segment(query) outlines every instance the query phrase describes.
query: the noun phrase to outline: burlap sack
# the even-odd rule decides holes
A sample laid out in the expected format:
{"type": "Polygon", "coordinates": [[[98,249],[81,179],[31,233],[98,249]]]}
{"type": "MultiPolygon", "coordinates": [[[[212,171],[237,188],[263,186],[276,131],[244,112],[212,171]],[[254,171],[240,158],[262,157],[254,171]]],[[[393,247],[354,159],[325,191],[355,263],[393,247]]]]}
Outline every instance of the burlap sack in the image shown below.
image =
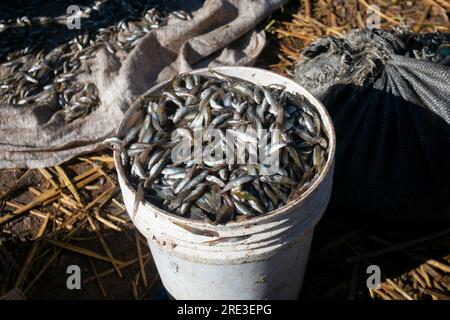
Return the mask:
{"type": "Polygon", "coordinates": [[[97,86],[101,103],[100,107],[86,116],[67,123],[57,111],[44,106],[35,105],[13,106],[0,106],[0,168],[52,166],[68,160],[78,155],[102,148],[101,141],[113,134],[125,111],[133,100],[156,83],[170,77],[176,73],[200,67],[220,65],[252,65],[265,45],[265,34],[254,30],[255,26],[286,1],[282,0],[255,0],[251,1],[229,0],[207,0],[201,8],[193,13],[193,20],[172,22],[160,29],[152,31],[126,56],[115,56],[104,50],[99,51],[94,61],[88,62],[91,73],[82,75],[82,81],[91,81],[97,86]]]}

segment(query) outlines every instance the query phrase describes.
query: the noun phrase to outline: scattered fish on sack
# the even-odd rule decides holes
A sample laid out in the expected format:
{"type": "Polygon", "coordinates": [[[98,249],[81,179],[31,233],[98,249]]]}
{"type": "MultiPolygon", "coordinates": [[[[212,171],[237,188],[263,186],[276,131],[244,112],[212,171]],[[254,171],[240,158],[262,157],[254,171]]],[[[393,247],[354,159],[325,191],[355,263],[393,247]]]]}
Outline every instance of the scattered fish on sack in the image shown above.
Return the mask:
{"type": "Polygon", "coordinates": [[[121,136],[113,137],[104,141],[120,154],[122,164],[140,196],[136,204],[145,199],[170,212],[190,219],[206,221],[216,224],[237,221],[268,213],[299,197],[319,176],[328,158],[328,140],[318,113],[301,95],[289,93],[280,85],[259,86],[241,79],[228,77],[210,69],[209,76],[184,74],[175,77],[157,94],[140,97],[138,111],[142,111],[142,117],[121,136]],[[176,146],[182,141],[187,142],[187,148],[180,154],[176,146]],[[250,162],[251,156],[257,153],[260,158],[250,162]],[[218,156],[211,160],[207,155],[218,156]],[[271,158],[279,162],[267,162],[271,158]],[[200,148],[196,143],[200,137],[200,148]],[[233,153],[225,152],[229,147],[233,153]],[[203,158],[197,161],[199,153],[203,158]],[[235,148],[242,151],[234,153],[235,148]],[[227,135],[232,132],[232,139],[227,135]]]}
{"type": "MultiPolygon", "coordinates": [[[[20,18],[0,19],[0,30],[4,35],[0,40],[0,61],[4,62],[1,67],[6,71],[1,74],[0,97],[0,103],[19,105],[38,104],[60,109],[66,121],[70,122],[89,113],[100,105],[100,101],[96,86],[92,83],[84,83],[78,80],[78,76],[86,72],[85,61],[94,58],[99,49],[104,48],[111,54],[121,51],[127,53],[131,51],[147,33],[166,25],[169,15],[182,20],[191,20],[191,14],[181,10],[172,12],[160,11],[141,0],[130,3],[123,1],[110,2],[102,0],[96,2],[91,6],[80,6],[80,15],[83,19],[83,30],[70,41],[60,44],[47,53],[44,49],[46,42],[57,44],[52,38],[54,31],[61,27],[59,23],[66,20],[68,16],[55,17],[45,16],[30,18],[26,15],[20,18]],[[11,50],[16,46],[23,49],[17,50],[11,50]],[[118,16],[122,17],[121,21],[116,21],[118,16]]],[[[40,10],[41,3],[37,2],[29,7],[27,11],[40,10]]]]}

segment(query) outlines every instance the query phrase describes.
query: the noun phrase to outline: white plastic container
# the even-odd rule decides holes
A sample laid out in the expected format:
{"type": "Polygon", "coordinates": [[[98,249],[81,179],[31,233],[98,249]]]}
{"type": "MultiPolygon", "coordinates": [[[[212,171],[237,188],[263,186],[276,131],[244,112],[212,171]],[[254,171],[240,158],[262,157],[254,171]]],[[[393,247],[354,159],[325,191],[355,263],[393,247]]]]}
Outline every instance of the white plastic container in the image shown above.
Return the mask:
{"type": "MultiPolygon", "coordinates": [[[[214,225],[188,220],[165,211],[147,202],[139,204],[136,214],[133,216],[135,191],[128,181],[121,163],[119,154],[115,152],[114,159],[125,204],[132,220],[137,228],[147,239],[162,282],[170,294],[176,299],[296,299],[301,288],[315,226],[324,212],[329,201],[331,191],[335,149],[335,136],[331,119],[323,105],[301,86],[293,81],[274,73],[261,69],[245,67],[219,67],[214,69],[221,73],[231,76],[235,76],[260,85],[279,84],[286,86],[287,90],[304,95],[318,110],[329,139],[329,156],[322,174],[315,182],[300,198],[269,214],[237,222],[231,222],[224,225],[214,225]],[[206,230],[207,235],[201,234],[200,230],[206,230]]],[[[118,129],[118,134],[136,118],[135,110],[137,106],[136,102],[125,115],[118,129]]],[[[147,91],[146,95],[159,90],[166,83],[162,83],[147,91]]],[[[191,73],[206,73],[208,69],[199,69],[191,73]]]]}

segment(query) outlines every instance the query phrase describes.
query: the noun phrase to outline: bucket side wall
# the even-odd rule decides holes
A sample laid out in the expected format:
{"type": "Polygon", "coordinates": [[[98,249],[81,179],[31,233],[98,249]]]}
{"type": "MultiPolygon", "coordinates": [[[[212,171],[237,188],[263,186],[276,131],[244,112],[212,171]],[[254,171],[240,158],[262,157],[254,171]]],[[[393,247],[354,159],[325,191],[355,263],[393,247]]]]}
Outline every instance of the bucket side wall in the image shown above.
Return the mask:
{"type": "Polygon", "coordinates": [[[183,259],[173,255],[162,249],[152,241],[148,242],[159,273],[164,286],[173,297],[179,300],[200,299],[226,300],[243,299],[253,300],[266,299],[296,299],[301,289],[314,230],[309,230],[294,245],[278,251],[269,259],[234,265],[211,265],[183,259]]]}

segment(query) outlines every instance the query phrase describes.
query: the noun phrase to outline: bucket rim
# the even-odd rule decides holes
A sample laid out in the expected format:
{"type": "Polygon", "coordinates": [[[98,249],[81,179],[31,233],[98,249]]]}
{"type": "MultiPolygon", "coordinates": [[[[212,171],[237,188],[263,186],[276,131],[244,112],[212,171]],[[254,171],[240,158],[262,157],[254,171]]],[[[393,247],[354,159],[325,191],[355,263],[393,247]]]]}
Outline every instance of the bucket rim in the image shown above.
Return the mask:
{"type": "MultiPolygon", "coordinates": [[[[224,66],[220,67],[210,67],[195,69],[191,71],[184,72],[179,74],[199,74],[207,72],[211,70],[219,72],[234,69],[241,70],[245,72],[262,72],[274,77],[274,83],[278,83],[280,78],[298,88],[302,95],[316,108],[328,134],[328,158],[324,167],[318,178],[296,199],[281,207],[264,214],[253,217],[240,221],[231,221],[224,224],[215,225],[210,223],[193,220],[174,214],[161,208],[146,200],[142,201],[139,205],[149,206],[155,213],[170,219],[170,221],[190,226],[196,228],[200,228],[210,230],[218,230],[226,228],[244,227],[262,223],[273,220],[303,203],[312,193],[316,191],[331,169],[332,169],[335,155],[336,141],[335,131],[331,117],[324,105],[305,88],[293,80],[271,71],[260,68],[241,66],[224,66]]],[[[159,90],[170,82],[170,78],[155,85],[136,98],[125,113],[116,130],[116,134],[120,133],[127,123],[128,120],[135,111],[142,99],[150,94],[159,90]]],[[[120,153],[114,150],[113,157],[116,170],[124,185],[136,196],[136,191],[134,186],[130,183],[120,159],[120,153]]]]}

